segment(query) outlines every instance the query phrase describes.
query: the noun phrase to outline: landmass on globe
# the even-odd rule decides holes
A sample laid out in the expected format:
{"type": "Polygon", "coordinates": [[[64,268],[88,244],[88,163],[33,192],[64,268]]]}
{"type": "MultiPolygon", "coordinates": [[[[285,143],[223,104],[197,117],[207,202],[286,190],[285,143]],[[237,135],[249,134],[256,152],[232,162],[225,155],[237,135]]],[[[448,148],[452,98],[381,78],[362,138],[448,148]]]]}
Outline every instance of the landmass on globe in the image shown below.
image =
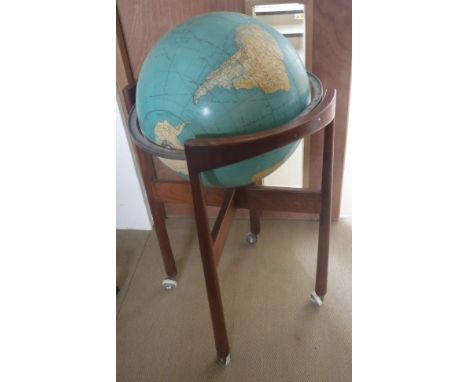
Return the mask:
{"type": "MultiPolygon", "coordinates": [[[[154,129],[154,134],[157,142],[163,146],[168,146],[174,149],[183,150],[184,148],[180,141],[179,141],[178,137],[182,132],[185,127],[189,122],[184,122],[176,126],[172,126],[167,120],[157,123],[154,129]]],[[[174,170],[183,174],[188,175],[188,170],[186,161],[160,158],[163,163],[174,170]]]]}
{"type": "Polygon", "coordinates": [[[273,93],[281,90],[286,91],[290,91],[290,85],[287,73],[283,61],[283,55],[275,40],[271,36],[256,25],[243,25],[237,28],[235,42],[239,50],[210,74],[202,84],[198,87],[194,93],[193,98],[194,103],[197,104],[200,98],[216,87],[222,87],[226,89],[250,89],[257,87],[267,93],[273,93]]]}
{"type": "Polygon", "coordinates": [[[181,134],[188,122],[184,122],[176,126],[173,126],[166,120],[155,123],[154,134],[157,142],[163,146],[170,146],[171,148],[184,150],[184,148],[177,137],[181,134]]]}

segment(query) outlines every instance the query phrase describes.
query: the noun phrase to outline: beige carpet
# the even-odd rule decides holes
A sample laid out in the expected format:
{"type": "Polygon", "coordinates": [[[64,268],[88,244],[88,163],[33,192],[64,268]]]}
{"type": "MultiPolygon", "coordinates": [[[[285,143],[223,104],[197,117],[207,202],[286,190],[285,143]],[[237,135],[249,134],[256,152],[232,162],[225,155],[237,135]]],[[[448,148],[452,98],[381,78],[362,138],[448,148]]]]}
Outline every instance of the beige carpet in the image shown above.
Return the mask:
{"type": "Polygon", "coordinates": [[[230,366],[222,367],[214,362],[216,357],[208,305],[193,219],[172,218],[167,221],[179,272],[177,289],[169,293],[160,288],[164,273],[155,234],[143,231],[117,231],[117,281],[122,288],[117,298],[117,378],[118,382],[161,381],[214,381],[233,382],[264,381],[296,381],[345,382],[351,380],[351,222],[343,221],[333,224],[329,270],[329,291],[322,307],[317,308],[310,303],[309,295],[314,285],[318,222],[286,221],[262,221],[262,231],[256,246],[250,248],[244,244],[245,234],[248,230],[248,221],[238,219],[234,223],[218,268],[232,358],[230,366]]]}

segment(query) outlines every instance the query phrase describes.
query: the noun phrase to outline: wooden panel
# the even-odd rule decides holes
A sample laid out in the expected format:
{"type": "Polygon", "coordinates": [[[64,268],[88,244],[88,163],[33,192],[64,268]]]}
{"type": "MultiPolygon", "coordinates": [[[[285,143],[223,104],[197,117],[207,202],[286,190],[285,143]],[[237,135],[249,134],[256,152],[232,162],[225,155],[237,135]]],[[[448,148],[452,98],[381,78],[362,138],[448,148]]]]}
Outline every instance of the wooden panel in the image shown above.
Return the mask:
{"type": "MultiPolygon", "coordinates": [[[[189,182],[175,180],[173,181],[161,181],[157,180],[152,182],[152,187],[153,193],[156,199],[174,203],[191,204],[192,202],[191,192],[189,182]]],[[[220,188],[203,188],[203,195],[206,205],[211,206],[220,206],[224,200],[225,190],[220,188]]]]}
{"type": "MultiPolygon", "coordinates": [[[[352,35],[352,0],[314,0],[313,26],[313,60],[312,67],[313,71],[322,81],[325,87],[337,89],[337,97],[335,127],[335,137],[332,212],[332,219],[339,218],[344,161],[348,115],[349,97],[351,77],[352,35]]],[[[322,164],[323,132],[317,136],[311,137],[310,158],[310,176],[312,189],[318,190],[318,185],[320,181],[322,164]]]]}
{"type": "Polygon", "coordinates": [[[236,206],[243,208],[255,207],[259,210],[264,209],[268,211],[281,211],[300,212],[317,213],[320,209],[321,202],[319,193],[305,191],[298,189],[283,187],[277,187],[267,186],[269,187],[256,189],[248,188],[239,189],[236,202],[236,206]]]}
{"type": "MultiPolygon", "coordinates": [[[[244,209],[253,208],[264,210],[267,217],[269,212],[280,211],[289,211],[292,213],[305,213],[312,214],[317,213],[320,209],[321,204],[320,199],[320,193],[295,188],[279,187],[274,187],[270,186],[266,187],[258,186],[260,187],[246,187],[237,189],[235,207],[244,209]]],[[[180,204],[192,204],[190,184],[184,181],[157,181],[152,181],[152,193],[156,200],[167,201],[180,204]]],[[[202,193],[206,206],[221,206],[225,198],[226,190],[218,188],[203,188],[202,193]]]]}
{"type": "MultiPolygon", "coordinates": [[[[117,14],[116,21],[116,79],[118,96],[120,101],[122,105],[124,104],[123,95],[123,89],[129,84],[134,82],[134,79],[129,60],[127,53],[125,41],[122,28],[119,18],[117,14]]],[[[128,117],[128,115],[125,108],[121,108],[124,112],[125,117],[128,117]]]]}

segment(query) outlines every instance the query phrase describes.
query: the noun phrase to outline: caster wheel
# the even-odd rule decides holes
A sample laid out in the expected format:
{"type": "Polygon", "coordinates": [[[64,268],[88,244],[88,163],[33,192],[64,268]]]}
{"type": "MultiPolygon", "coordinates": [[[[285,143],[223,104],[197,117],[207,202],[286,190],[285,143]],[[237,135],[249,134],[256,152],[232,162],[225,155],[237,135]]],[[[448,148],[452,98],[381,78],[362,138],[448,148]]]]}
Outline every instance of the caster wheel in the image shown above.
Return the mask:
{"type": "Polygon", "coordinates": [[[177,281],[173,279],[167,278],[162,282],[162,286],[164,289],[169,291],[175,289],[177,286],[177,281]]]}
{"type": "Polygon", "coordinates": [[[315,291],[312,291],[310,297],[312,303],[317,306],[321,306],[323,303],[323,297],[318,296],[315,291]]]}
{"type": "Polygon", "coordinates": [[[254,245],[257,241],[257,235],[250,232],[246,234],[246,243],[250,245],[254,245]]]}
{"type": "Polygon", "coordinates": [[[230,362],[231,358],[230,354],[229,354],[225,357],[218,357],[216,362],[220,365],[224,366],[228,366],[230,362]]]}

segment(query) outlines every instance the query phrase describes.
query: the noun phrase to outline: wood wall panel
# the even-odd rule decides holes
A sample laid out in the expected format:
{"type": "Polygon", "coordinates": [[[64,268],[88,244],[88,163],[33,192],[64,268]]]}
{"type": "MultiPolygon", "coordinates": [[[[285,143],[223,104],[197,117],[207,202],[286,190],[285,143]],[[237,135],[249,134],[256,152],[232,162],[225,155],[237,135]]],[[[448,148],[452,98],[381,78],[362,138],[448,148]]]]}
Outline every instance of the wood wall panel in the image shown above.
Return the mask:
{"type": "MultiPolygon", "coordinates": [[[[314,0],[313,23],[313,53],[312,71],[323,81],[325,87],[337,89],[337,98],[335,128],[335,140],[333,190],[333,202],[332,219],[338,219],[340,210],[341,196],[348,117],[349,96],[351,80],[352,34],[352,0],[314,0]]],[[[321,152],[323,145],[323,134],[312,138],[310,145],[310,176],[312,189],[317,189],[317,181],[321,176],[322,159],[316,154],[321,152]]]]}
{"type": "MultiPolygon", "coordinates": [[[[134,82],[134,79],[128,55],[121,23],[117,14],[116,17],[116,77],[117,97],[119,109],[125,123],[128,116],[127,108],[125,106],[125,101],[123,95],[124,88],[129,84],[134,82]]],[[[133,164],[135,167],[138,181],[142,190],[145,190],[144,182],[136,152],[134,149],[129,132],[125,129],[126,136],[129,143],[129,147],[132,157],[133,164]]],[[[145,206],[147,210],[148,216],[151,216],[150,208],[148,199],[146,196],[144,199],[145,206]]]]}

